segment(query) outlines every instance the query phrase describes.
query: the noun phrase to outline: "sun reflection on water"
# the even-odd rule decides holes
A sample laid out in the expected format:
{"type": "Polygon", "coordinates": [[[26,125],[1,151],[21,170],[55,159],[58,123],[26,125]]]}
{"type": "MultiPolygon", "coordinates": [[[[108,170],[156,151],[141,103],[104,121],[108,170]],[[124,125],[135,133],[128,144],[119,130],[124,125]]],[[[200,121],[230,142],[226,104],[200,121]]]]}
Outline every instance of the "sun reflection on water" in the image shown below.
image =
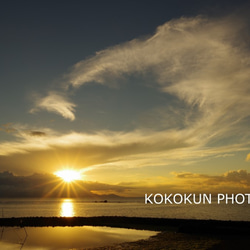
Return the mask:
{"type": "Polygon", "coordinates": [[[74,208],[72,200],[68,199],[66,199],[61,203],[61,207],[60,216],[63,217],[73,217],[75,213],[74,210],[74,208]]]}

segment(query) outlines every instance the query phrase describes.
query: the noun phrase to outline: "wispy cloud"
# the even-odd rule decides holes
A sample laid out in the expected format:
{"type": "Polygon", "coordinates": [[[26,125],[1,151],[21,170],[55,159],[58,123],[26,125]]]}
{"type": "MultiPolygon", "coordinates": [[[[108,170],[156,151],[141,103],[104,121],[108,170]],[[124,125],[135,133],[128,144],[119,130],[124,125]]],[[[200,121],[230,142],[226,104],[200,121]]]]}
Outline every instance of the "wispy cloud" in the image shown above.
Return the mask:
{"type": "MultiPolygon", "coordinates": [[[[244,20],[235,16],[216,18],[209,18],[198,16],[191,18],[183,18],[172,20],[158,27],[154,35],[141,39],[137,39],[97,52],[95,56],[77,63],[65,78],[66,85],[77,88],[88,83],[94,82],[108,86],[119,85],[119,79],[135,74],[145,79],[150,75],[152,78],[151,85],[163,92],[174,96],[186,104],[185,110],[191,114],[191,119],[186,121],[186,128],[200,134],[200,140],[210,140],[214,138],[222,138],[229,135],[233,129],[239,129],[234,127],[250,114],[248,107],[250,103],[249,67],[250,63],[250,52],[245,41],[245,31],[244,20]]],[[[66,95],[51,92],[48,96],[37,100],[36,105],[32,112],[43,109],[60,114],[64,117],[71,120],[75,119],[74,110],[75,104],[67,100],[66,95]]]]}
{"type": "Polygon", "coordinates": [[[181,134],[172,132],[162,132],[136,131],[124,133],[119,132],[101,131],[97,133],[91,133],[93,134],[71,132],[64,134],[59,134],[54,131],[47,129],[42,130],[46,132],[23,129],[16,130],[18,131],[15,136],[19,139],[12,142],[4,142],[0,144],[1,154],[7,156],[12,154],[21,153],[25,154],[33,151],[57,149],[64,149],[67,151],[79,149],[84,150],[87,154],[82,157],[97,156],[101,155],[105,158],[109,159],[124,156],[142,154],[146,152],[156,152],[164,150],[170,150],[178,148],[184,148],[190,146],[191,142],[181,134]]]}
{"type": "Polygon", "coordinates": [[[63,116],[63,117],[72,121],[76,119],[74,113],[76,105],[68,100],[68,98],[64,94],[56,92],[49,92],[48,96],[44,97],[40,97],[36,96],[35,104],[35,108],[31,109],[30,112],[34,113],[41,109],[47,110],[47,111],[59,114],[63,116]]]}
{"type": "Polygon", "coordinates": [[[29,128],[25,126],[12,125],[16,138],[11,141],[0,143],[0,170],[10,170],[16,173],[24,173],[46,171],[55,171],[65,166],[72,166],[79,169],[119,169],[123,170],[132,168],[137,169],[150,166],[168,168],[168,166],[185,166],[205,160],[217,157],[231,157],[231,152],[237,152],[247,150],[247,145],[243,144],[231,144],[226,146],[208,147],[203,147],[197,138],[195,139],[187,130],[177,131],[173,130],[161,131],[157,131],[141,130],[129,132],[121,132],[101,131],[94,133],[85,133],[69,132],[65,134],[61,134],[48,128],[29,128]]]}
{"type": "Polygon", "coordinates": [[[250,161],[250,153],[249,153],[246,158],[246,161],[250,161]]]}
{"type": "Polygon", "coordinates": [[[218,19],[198,17],[191,18],[182,18],[170,21],[159,27],[154,35],[146,39],[137,39],[99,52],[91,58],[77,63],[67,78],[68,82],[75,88],[90,82],[95,82],[109,86],[113,82],[117,83],[119,78],[124,78],[128,75],[139,74],[144,78],[150,73],[154,75],[155,81],[155,87],[177,97],[188,105],[189,109],[196,108],[195,112],[200,112],[199,118],[194,125],[198,130],[204,127],[225,132],[245,117],[250,115],[248,107],[250,103],[249,94],[250,94],[249,77],[250,52],[247,48],[243,38],[244,28],[243,21],[234,17],[226,17],[218,19]]]}

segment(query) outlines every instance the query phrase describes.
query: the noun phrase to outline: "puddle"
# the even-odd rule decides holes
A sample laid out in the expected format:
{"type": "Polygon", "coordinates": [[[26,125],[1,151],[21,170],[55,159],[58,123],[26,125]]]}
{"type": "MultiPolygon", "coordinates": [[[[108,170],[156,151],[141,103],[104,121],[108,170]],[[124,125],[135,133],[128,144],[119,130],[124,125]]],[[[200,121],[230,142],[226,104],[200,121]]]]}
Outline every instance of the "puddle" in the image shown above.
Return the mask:
{"type": "Polygon", "coordinates": [[[24,250],[58,250],[75,249],[75,250],[83,248],[105,246],[123,242],[136,241],[136,240],[145,239],[158,233],[157,232],[144,230],[139,230],[119,228],[102,227],[85,226],[81,227],[36,227],[14,228],[10,227],[0,228],[1,238],[0,245],[0,249],[11,250],[21,249],[24,250]]]}

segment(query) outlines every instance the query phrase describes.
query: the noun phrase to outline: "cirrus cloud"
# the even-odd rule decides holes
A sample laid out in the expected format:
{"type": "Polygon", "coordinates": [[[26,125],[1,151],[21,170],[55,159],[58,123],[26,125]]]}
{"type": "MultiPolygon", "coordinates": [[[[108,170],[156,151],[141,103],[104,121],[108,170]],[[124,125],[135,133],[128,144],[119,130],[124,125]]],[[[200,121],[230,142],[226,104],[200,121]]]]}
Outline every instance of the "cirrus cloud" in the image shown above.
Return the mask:
{"type": "Polygon", "coordinates": [[[68,100],[68,99],[64,94],[55,92],[49,92],[49,95],[45,97],[36,97],[35,104],[35,108],[31,109],[29,113],[34,113],[41,109],[44,109],[50,112],[56,113],[62,115],[63,117],[72,121],[76,119],[74,113],[76,105],[68,100]]]}
{"type": "MultiPolygon", "coordinates": [[[[232,130],[243,131],[236,126],[245,118],[250,116],[250,112],[248,108],[250,101],[249,97],[250,93],[249,77],[250,51],[245,41],[245,31],[249,28],[244,23],[244,17],[232,16],[213,18],[199,16],[195,17],[174,19],[158,27],[154,34],[145,39],[137,39],[97,52],[94,56],[75,64],[65,78],[66,85],[76,89],[86,84],[95,82],[107,86],[119,85],[119,80],[134,74],[146,79],[148,75],[152,75],[151,85],[163,92],[172,95],[186,104],[184,113],[197,113],[195,121],[186,121],[189,130],[191,125],[195,134],[199,133],[202,140],[211,140],[215,138],[222,138],[232,134],[232,130]]],[[[30,111],[35,112],[42,109],[62,115],[66,119],[75,120],[75,104],[69,101],[66,93],[50,92],[47,97],[37,99],[35,108],[30,111]]]]}

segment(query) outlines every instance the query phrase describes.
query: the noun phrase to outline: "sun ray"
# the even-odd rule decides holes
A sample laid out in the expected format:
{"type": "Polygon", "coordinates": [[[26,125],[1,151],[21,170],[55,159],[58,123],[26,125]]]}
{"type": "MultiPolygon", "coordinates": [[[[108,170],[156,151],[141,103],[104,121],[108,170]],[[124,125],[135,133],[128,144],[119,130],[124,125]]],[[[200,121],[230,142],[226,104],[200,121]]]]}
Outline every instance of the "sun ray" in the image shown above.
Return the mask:
{"type": "Polygon", "coordinates": [[[78,184],[75,182],[71,183],[70,182],[70,187],[73,192],[74,196],[77,197],[78,197],[78,194],[75,188],[75,186],[78,184]]]}
{"type": "Polygon", "coordinates": [[[65,189],[66,183],[62,181],[62,186],[60,190],[59,189],[58,197],[61,197],[63,192],[65,189]]]}
{"type": "Polygon", "coordinates": [[[44,197],[44,198],[48,197],[53,194],[56,190],[60,188],[61,191],[62,189],[61,185],[62,187],[64,184],[65,183],[61,182],[59,183],[47,193],[46,194],[44,197]]]}
{"type": "Polygon", "coordinates": [[[86,192],[87,190],[88,192],[88,190],[77,182],[73,183],[82,190],[86,192]]]}

